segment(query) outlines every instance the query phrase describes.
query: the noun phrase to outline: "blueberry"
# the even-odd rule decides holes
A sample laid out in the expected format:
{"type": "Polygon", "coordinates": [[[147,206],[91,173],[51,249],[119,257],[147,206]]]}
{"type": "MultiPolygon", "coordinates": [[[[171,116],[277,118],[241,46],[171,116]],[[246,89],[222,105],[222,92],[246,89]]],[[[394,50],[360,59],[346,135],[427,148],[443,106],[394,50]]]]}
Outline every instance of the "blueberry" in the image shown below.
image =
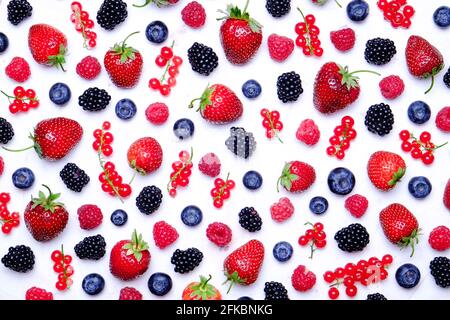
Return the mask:
{"type": "Polygon", "coordinates": [[[35,180],[35,177],[33,171],[28,168],[23,167],[25,168],[20,168],[15,171],[12,176],[12,181],[15,187],[19,188],[20,189],[26,189],[30,188],[33,184],[35,180]]]}
{"type": "Polygon", "coordinates": [[[263,180],[263,179],[260,173],[256,171],[251,170],[246,173],[243,177],[243,183],[245,187],[251,190],[255,190],[260,188],[262,184],[263,180]]]}
{"type": "Polygon", "coordinates": [[[9,45],[9,41],[7,36],[4,33],[0,32],[0,53],[3,53],[7,49],[9,45]]]}
{"type": "Polygon", "coordinates": [[[137,111],[137,109],[135,103],[131,100],[126,98],[118,101],[115,107],[115,112],[118,118],[119,118],[123,120],[128,120],[134,117],[137,111]]]}
{"type": "Polygon", "coordinates": [[[181,140],[185,139],[193,135],[195,129],[194,124],[191,120],[186,118],[183,118],[178,120],[174,123],[173,130],[174,134],[181,140]]]}
{"type": "Polygon", "coordinates": [[[276,260],[283,262],[288,261],[292,256],[293,252],[293,248],[291,244],[285,241],[281,241],[276,244],[273,249],[273,254],[276,260]]]}
{"type": "Polygon", "coordinates": [[[257,81],[252,79],[245,82],[242,86],[242,91],[245,97],[252,99],[256,98],[261,94],[261,90],[262,90],[261,86],[257,81]]]}
{"type": "Polygon", "coordinates": [[[326,198],[320,196],[316,196],[311,199],[309,205],[309,209],[310,209],[312,213],[319,215],[320,215],[326,212],[328,208],[328,202],[326,198]]]}
{"type": "Polygon", "coordinates": [[[422,124],[426,122],[430,119],[431,114],[431,110],[428,104],[422,101],[416,101],[412,103],[411,103],[408,109],[407,113],[409,118],[413,123],[418,124],[422,124]]]}
{"type": "Polygon", "coordinates": [[[83,281],[82,282],[82,287],[85,292],[90,295],[96,295],[100,293],[104,288],[105,284],[105,282],[104,278],[100,275],[96,273],[91,273],[84,277],[83,281]]]}
{"type": "Polygon", "coordinates": [[[241,296],[243,297],[240,297],[236,300],[240,301],[253,300],[255,300],[253,298],[246,296],[241,296]]]}
{"type": "Polygon", "coordinates": [[[167,26],[163,22],[159,21],[152,21],[146,28],[146,36],[149,42],[156,43],[158,44],[164,42],[168,37],[169,32],[167,26]]]}
{"type": "Polygon", "coordinates": [[[330,173],[328,177],[328,184],[330,191],[336,194],[341,195],[346,195],[350,193],[353,189],[355,185],[355,177],[351,171],[345,168],[340,167],[333,169],[330,173]]]}
{"type": "Polygon", "coordinates": [[[404,264],[397,269],[395,276],[397,282],[401,287],[409,289],[415,287],[418,283],[420,280],[420,271],[415,265],[407,263],[408,264],[404,264]]]}
{"type": "Polygon", "coordinates": [[[165,295],[171,290],[172,286],[172,280],[170,276],[167,274],[158,272],[151,275],[148,281],[148,287],[151,293],[158,296],[163,296],[165,295]]]}
{"type": "Polygon", "coordinates": [[[408,189],[411,195],[416,198],[420,199],[424,198],[428,196],[432,190],[432,186],[431,183],[426,177],[422,176],[417,176],[419,177],[412,177],[408,184],[408,189]]]}
{"type": "Polygon", "coordinates": [[[442,7],[437,8],[433,15],[433,19],[436,25],[440,27],[445,28],[450,26],[450,7],[444,6],[440,6],[442,7]]]}
{"type": "Polygon", "coordinates": [[[347,14],[350,20],[358,22],[361,21],[365,20],[369,13],[369,6],[367,2],[363,0],[352,0],[347,6],[347,14]]]}
{"type": "Polygon", "coordinates": [[[112,223],[117,226],[122,226],[126,223],[128,219],[128,215],[127,214],[124,210],[120,209],[116,209],[111,215],[111,219],[110,217],[112,223]]]}
{"type": "Polygon", "coordinates": [[[56,83],[50,88],[49,93],[49,97],[51,101],[57,105],[63,105],[69,101],[71,97],[71,91],[69,87],[66,84],[62,83],[56,83]]]}
{"type": "Polygon", "coordinates": [[[188,226],[195,226],[199,224],[202,220],[203,217],[202,212],[198,207],[193,205],[189,205],[182,210],[181,215],[181,219],[184,224],[188,226]]]}

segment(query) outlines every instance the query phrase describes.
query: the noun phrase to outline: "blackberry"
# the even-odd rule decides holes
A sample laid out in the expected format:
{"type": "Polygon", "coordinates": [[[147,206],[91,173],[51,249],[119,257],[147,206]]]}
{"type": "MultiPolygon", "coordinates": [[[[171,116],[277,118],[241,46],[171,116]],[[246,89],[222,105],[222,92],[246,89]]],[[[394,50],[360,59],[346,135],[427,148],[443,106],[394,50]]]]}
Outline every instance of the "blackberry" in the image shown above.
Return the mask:
{"type": "Polygon", "coordinates": [[[430,268],[431,274],[434,278],[437,285],[443,288],[450,287],[450,259],[446,257],[442,256],[440,257],[435,257],[430,263],[430,268]]]}
{"type": "Polygon", "coordinates": [[[81,241],[75,245],[74,250],[79,259],[97,260],[101,259],[105,255],[106,251],[106,243],[104,237],[99,234],[98,235],[86,237],[81,241]]]}
{"type": "Polygon", "coordinates": [[[32,16],[32,9],[33,9],[29,2],[25,0],[13,0],[8,3],[7,8],[8,15],[7,19],[14,25],[18,25],[21,22],[28,17],[32,16]]]}
{"type": "Polygon", "coordinates": [[[262,220],[257,211],[252,207],[245,207],[240,211],[239,216],[239,223],[242,227],[250,232],[260,231],[262,224],[262,220]]]}
{"type": "Polygon", "coordinates": [[[127,5],[124,1],[120,0],[105,0],[100,7],[97,13],[97,23],[103,28],[107,30],[113,30],[116,26],[125,21],[127,17],[127,5]]]}
{"type": "Polygon", "coordinates": [[[6,267],[14,271],[24,273],[30,270],[32,270],[35,263],[35,257],[33,251],[28,247],[24,245],[19,245],[14,247],[10,247],[7,254],[0,260],[4,265],[6,267]]]}
{"type": "Polygon", "coordinates": [[[98,87],[94,87],[86,90],[79,98],[79,104],[84,110],[93,112],[94,111],[99,111],[105,109],[110,102],[111,97],[106,90],[97,88],[98,87]]]}
{"type": "Polygon", "coordinates": [[[380,136],[388,135],[393,128],[394,120],[394,116],[390,107],[388,104],[381,103],[370,106],[368,110],[365,117],[365,124],[370,132],[378,134],[380,136]]]}
{"type": "Polygon", "coordinates": [[[161,191],[158,187],[154,186],[145,186],[142,190],[136,199],[136,205],[140,212],[149,215],[155,212],[159,207],[161,205],[163,196],[161,191]]]}
{"type": "Polygon", "coordinates": [[[187,273],[194,270],[201,262],[203,258],[203,253],[196,248],[189,248],[185,250],[176,249],[171,258],[171,263],[175,265],[174,271],[182,274],[187,273]]]}
{"type": "Polygon", "coordinates": [[[366,44],[366,48],[364,54],[366,61],[371,64],[379,65],[383,65],[388,63],[393,57],[396,53],[396,49],[395,45],[393,41],[389,39],[376,38],[374,39],[368,40],[366,44]]]}
{"type": "Polygon", "coordinates": [[[12,125],[4,118],[0,117],[0,143],[5,144],[6,144],[12,139],[14,135],[14,131],[12,125]]]}
{"type": "Polygon", "coordinates": [[[366,247],[369,242],[369,234],[364,226],[358,223],[354,223],[356,224],[351,224],[347,227],[343,228],[335,234],[334,238],[337,242],[340,249],[347,252],[362,251],[366,247]]]}
{"type": "Polygon", "coordinates": [[[296,101],[303,92],[303,88],[302,88],[300,75],[293,71],[292,72],[284,73],[278,77],[277,84],[277,93],[278,97],[283,103],[296,101]]]}
{"type": "Polygon", "coordinates": [[[90,179],[88,175],[74,163],[67,163],[60,172],[60,176],[67,188],[73,191],[77,192],[81,192],[84,187],[89,183],[90,179]]]}
{"type": "Polygon", "coordinates": [[[369,294],[368,293],[367,298],[366,300],[379,301],[389,300],[382,294],[378,293],[373,293],[375,294],[369,294]]]}
{"type": "Polygon", "coordinates": [[[188,50],[188,59],[193,71],[197,72],[203,75],[208,76],[218,65],[218,58],[217,54],[213,50],[213,49],[207,46],[197,42],[195,42],[188,50]]]}
{"type": "Polygon", "coordinates": [[[450,67],[447,72],[444,74],[443,81],[445,85],[449,88],[450,88],[450,67]]]}
{"type": "Polygon", "coordinates": [[[266,2],[266,6],[265,6],[267,10],[272,16],[273,17],[277,17],[275,18],[281,17],[289,13],[291,9],[291,0],[267,0],[266,2]]]}
{"type": "Polygon", "coordinates": [[[265,295],[265,300],[290,300],[288,296],[288,294],[287,290],[282,283],[272,281],[270,282],[266,282],[265,285],[264,289],[265,295]]]}

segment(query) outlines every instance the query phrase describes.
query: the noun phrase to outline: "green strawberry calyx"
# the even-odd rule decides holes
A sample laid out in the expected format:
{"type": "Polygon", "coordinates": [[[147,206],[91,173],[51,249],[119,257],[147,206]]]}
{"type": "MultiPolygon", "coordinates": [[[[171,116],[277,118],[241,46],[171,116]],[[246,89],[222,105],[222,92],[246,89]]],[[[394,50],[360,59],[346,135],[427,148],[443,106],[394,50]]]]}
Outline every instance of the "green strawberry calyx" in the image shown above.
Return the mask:
{"type": "Polygon", "coordinates": [[[341,84],[346,86],[348,90],[359,87],[359,82],[358,84],[359,77],[354,74],[359,73],[365,72],[374,74],[379,76],[382,75],[377,72],[369,70],[359,70],[351,72],[348,70],[348,66],[343,67],[339,65],[338,64],[339,70],[339,72],[342,76],[341,84]]]}
{"type": "Polygon", "coordinates": [[[391,179],[388,183],[388,184],[390,187],[394,187],[397,183],[398,182],[399,182],[406,172],[406,169],[401,167],[399,167],[397,171],[398,172],[394,172],[391,179]]]}
{"type": "Polygon", "coordinates": [[[54,66],[58,68],[60,67],[64,72],[66,71],[64,68],[63,64],[67,61],[65,61],[65,56],[67,52],[67,50],[63,44],[60,44],[59,49],[59,51],[57,55],[54,55],[48,56],[48,63],[52,66],[54,66]]]}
{"type": "Polygon", "coordinates": [[[112,52],[117,55],[120,55],[120,59],[121,63],[125,63],[129,60],[134,60],[135,58],[135,53],[138,51],[132,47],[126,45],[126,41],[133,35],[139,33],[139,30],[128,35],[122,42],[118,43],[115,44],[111,49],[112,52]]]}
{"type": "Polygon", "coordinates": [[[277,192],[279,192],[279,185],[281,184],[286,190],[290,191],[290,190],[292,186],[292,182],[298,180],[299,176],[295,174],[291,173],[291,164],[287,162],[283,168],[281,176],[278,178],[277,185],[277,192]]]}
{"type": "Polygon", "coordinates": [[[238,7],[231,4],[228,5],[226,11],[222,10],[218,10],[218,12],[224,14],[224,16],[220,18],[217,18],[217,20],[235,19],[247,21],[251,30],[256,33],[261,33],[262,26],[259,22],[252,18],[250,16],[247,10],[249,4],[249,0],[247,0],[245,5],[244,10],[242,10],[238,7]]]}
{"type": "Polygon", "coordinates": [[[412,250],[411,253],[410,257],[412,257],[414,255],[415,249],[415,245],[419,243],[419,238],[421,229],[420,228],[418,229],[414,229],[408,237],[404,237],[397,243],[400,247],[405,248],[410,246],[412,250]]]}
{"type": "Polygon", "coordinates": [[[38,206],[39,206],[43,207],[45,211],[49,211],[53,213],[57,207],[64,207],[64,204],[60,202],[55,201],[60,197],[61,193],[59,193],[53,194],[51,190],[48,186],[43,184],[42,186],[46,188],[49,192],[49,194],[47,197],[43,191],[39,191],[38,196],[37,198],[32,198],[32,202],[33,202],[32,208],[34,209],[38,206]]]}
{"type": "Polygon", "coordinates": [[[227,291],[227,295],[230,292],[234,284],[244,284],[246,283],[246,279],[243,279],[239,276],[237,271],[235,271],[232,273],[231,274],[227,271],[226,270],[225,275],[227,278],[227,279],[223,284],[230,282],[230,285],[227,291]]]}
{"type": "Polygon", "coordinates": [[[211,97],[214,91],[215,91],[215,87],[208,84],[208,85],[202,94],[201,98],[196,98],[191,101],[189,105],[189,108],[193,108],[196,101],[200,101],[199,106],[196,111],[201,111],[199,112],[203,113],[206,107],[212,105],[212,102],[211,97]]]}
{"type": "Polygon", "coordinates": [[[431,72],[428,72],[422,75],[421,78],[427,79],[427,78],[431,77],[431,84],[429,88],[425,91],[425,94],[429,93],[432,89],[434,86],[435,80],[435,76],[444,68],[444,64],[440,64],[439,66],[433,68],[431,72]]]}
{"type": "Polygon", "coordinates": [[[203,276],[200,276],[200,282],[196,283],[190,287],[192,291],[191,295],[189,296],[197,300],[207,300],[212,297],[216,296],[216,290],[214,286],[208,283],[211,279],[212,277],[210,274],[208,278],[207,278],[203,276]]]}
{"type": "Polygon", "coordinates": [[[155,3],[157,7],[163,7],[171,5],[170,1],[166,0],[145,0],[144,4],[141,5],[133,4],[134,7],[141,8],[146,6],[150,4],[151,3],[155,3]]]}
{"type": "Polygon", "coordinates": [[[136,229],[132,232],[132,237],[131,241],[123,245],[122,249],[127,250],[126,255],[134,255],[135,259],[139,262],[141,261],[142,257],[142,252],[148,250],[148,246],[147,242],[144,241],[141,234],[138,235],[136,229]]]}

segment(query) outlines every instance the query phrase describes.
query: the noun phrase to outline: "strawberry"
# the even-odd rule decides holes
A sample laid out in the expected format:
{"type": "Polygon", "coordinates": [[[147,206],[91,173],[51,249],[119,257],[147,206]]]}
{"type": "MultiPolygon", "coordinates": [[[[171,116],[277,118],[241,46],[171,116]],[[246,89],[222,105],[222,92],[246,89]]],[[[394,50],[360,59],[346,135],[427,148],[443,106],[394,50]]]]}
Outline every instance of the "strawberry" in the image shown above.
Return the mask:
{"type": "Polygon", "coordinates": [[[200,282],[193,282],[188,285],[184,290],[182,294],[182,300],[222,300],[221,292],[216,288],[212,285],[208,283],[211,279],[211,275],[207,278],[203,276],[200,276],[200,282]]]}
{"type": "Polygon", "coordinates": [[[140,32],[134,32],[127,36],[121,43],[117,43],[105,54],[104,63],[105,68],[111,80],[117,87],[124,88],[132,88],[138,83],[143,67],[143,59],[139,51],[126,45],[126,42],[129,37],[140,32]]]}
{"type": "Polygon", "coordinates": [[[136,230],[134,230],[131,240],[124,240],[117,242],[111,250],[110,261],[110,272],[116,277],[123,280],[131,280],[145,273],[149,267],[151,256],[148,249],[148,245],[142,238],[141,234],[137,234],[136,230]]]}
{"type": "Polygon", "coordinates": [[[314,168],[310,165],[306,163],[299,161],[293,161],[286,163],[282,171],[282,174],[279,178],[277,184],[277,191],[280,184],[289,192],[294,193],[302,192],[306,190],[315,182],[316,176],[314,168]]]}
{"type": "Polygon", "coordinates": [[[333,62],[328,62],[323,65],[317,74],[314,85],[313,102],[316,109],[322,113],[326,114],[335,112],[343,109],[354,102],[359,97],[360,89],[358,81],[360,79],[354,74],[361,72],[368,72],[381,75],[375,72],[367,70],[362,70],[349,72],[348,67],[343,67],[333,62]]]}
{"type": "Polygon", "coordinates": [[[220,84],[214,84],[214,85],[207,87],[200,98],[195,99],[191,101],[189,108],[193,107],[195,101],[200,101],[199,108],[197,109],[201,114],[204,119],[215,124],[224,124],[232,122],[240,118],[243,112],[243,104],[232,90],[225,86],[220,84]]]}
{"type": "Polygon", "coordinates": [[[443,69],[444,65],[443,57],[439,50],[433,46],[426,40],[419,36],[411,35],[408,40],[405,52],[407,65],[409,72],[415,77],[427,79],[431,77],[432,83],[425,93],[430,92],[434,84],[434,77],[443,69]]]}
{"type": "Polygon", "coordinates": [[[65,55],[67,51],[67,38],[61,31],[47,24],[37,24],[30,27],[28,37],[28,46],[35,61],[40,64],[59,67],[65,72],[63,65],[65,62],[65,55]]]}
{"type": "Polygon", "coordinates": [[[367,170],[369,178],[374,186],[382,191],[388,191],[395,187],[395,186],[401,179],[404,175],[406,171],[406,165],[403,159],[398,155],[394,153],[385,151],[379,151],[374,153],[373,153],[369,159],[367,166],[367,170]]]}
{"type": "Polygon", "coordinates": [[[60,197],[60,193],[53,194],[47,185],[42,185],[49,191],[49,195],[47,196],[40,190],[38,198],[32,198],[25,209],[24,216],[24,220],[27,228],[35,240],[40,241],[48,241],[53,239],[59,235],[65,228],[67,224],[69,215],[62,203],[55,201],[60,197]]]}
{"type": "Polygon", "coordinates": [[[385,235],[389,241],[402,247],[411,246],[412,250],[411,256],[413,257],[415,246],[418,242],[418,236],[420,235],[420,231],[417,219],[415,217],[407,208],[400,204],[394,203],[385,208],[380,212],[379,219],[385,235]]]}
{"type": "Polygon", "coordinates": [[[264,258],[264,246],[260,241],[253,239],[235,250],[229,255],[227,257],[224,262],[224,266],[225,274],[227,278],[226,282],[230,281],[231,283],[228,292],[229,292],[234,284],[249,285],[253,283],[257,280],[264,258]]]}
{"type": "Polygon", "coordinates": [[[294,47],[294,41],[288,37],[282,36],[275,34],[271,34],[268,39],[267,42],[269,50],[269,53],[272,59],[276,61],[281,62],[285,60],[290,56],[293,51],[294,47]]]}
{"type": "Polygon", "coordinates": [[[127,155],[128,161],[130,166],[138,172],[143,175],[151,173],[157,170],[161,166],[163,157],[163,152],[161,147],[157,140],[151,137],[145,137],[139,139],[132,143],[128,150],[127,155]]]}
{"type": "Polygon", "coordinates": [[[262,26],[257,21],[250,17],[249,13],[246,11],[248,6],[249,0],[247,0],[244,10],[242,11],[236,6],[228,5],[226,11],[218,10],[226,16],[218,19],[219,20],[225,20],[222,24],[220,30],[220,39],[227,59],[233,64],[241,65],[247,63],[255,54],[259,48],[262,42],[262,26]]]}

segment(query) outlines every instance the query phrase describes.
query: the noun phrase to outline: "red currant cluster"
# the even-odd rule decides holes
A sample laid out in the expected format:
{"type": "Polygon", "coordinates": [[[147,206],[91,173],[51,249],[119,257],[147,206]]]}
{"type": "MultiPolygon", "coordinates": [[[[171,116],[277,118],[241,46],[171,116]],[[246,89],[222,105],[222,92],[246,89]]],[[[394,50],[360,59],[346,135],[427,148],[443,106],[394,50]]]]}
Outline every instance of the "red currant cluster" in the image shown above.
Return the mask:
{"type": "Polygon", "coordinates": [[[381,261],[375,257],[371,257],[368,261],[364,260],[360,260],[356,265],[352,263],[347,263],[344,268],[340,267],[336,268],[334,271],[326,271],[323,276],[324,280],[331,285],[327,295],[334,300],[338,298],[339,294],[338,286],[344,283],[346,295],[353,298],[357,293],[356,283],[359,282],[364,286],[384,280],[387,278],[388,274],[386,267],[393,262],[393,256],[387,254],[382,257],[381,261]]]}
{"type": "Polygon", "coordinates": [[[56,250],[51,253],[51,258],[54,263],[53,269],[58,275],[58,280],[55,285],[56,289],[62,291],[70,288],[74,281],[70,278],[74,273],[74,269],[70,264],[72,261],[72,256],[64,254],[63,246],[61,246],[61,250],[56,250]]]}
{"type": "Polygon", "coordinates": [[[297,37],[295,42],[298,47],[302,48],[304,55],[309,56],[314,55],[318,57],[323,56],[323,50],[321,47],[321,42],[319,38],[320,29],[315,25],[315,18],[313,14],[304,15],[300,8],[297,8],[301,14],[304,21],[300,22],[295,25],[295,31],[298,36],[297,37]]]}
{"type": "Polygon", "coordinates": [[[97,35],[94,31],[88,30],[94,28],[94,22],[91,18],[90,20],[88,12],[82,10],[82,6],[80,2],[72,2],[71,6],[72,12],[70,19],[72,23],[74,23],[76,31],[81,33],[83,37],[84,41],[83,43],[83,47],[88,48],[94,48],[96,45],[96,39],[97,35]]]}
{"type": "Polygon", "coordinates": [[[334,135],[329,140],[331,145],[325,150],[329,156],[336,156],[336,158],[340,160],[344,159],[345,155],[345,151],[349,149],[351,140],[355,139],[357,135],[356,131],[353,127],[354,123],[354,119],[350,116],[344,116],[341,120],[341,125],[336,126],[334,130],[334,135]]]}
{"type": "Polygon", "coordinates": [[[429,132],[425,131],[421,133],[419,139],[418,139],[411,133],[407,130],[402,130],[399,135],[402,142],[401,148],[405,152],[410,152],[413,159],[421,159],[423,163],[427,165],[431,165],[434,161],[434,151],[448,144],[448,142],[437,146],[431,141],[431,135],[429,132]],[[412,139],[412,142],[408,141],[412,139]]]}
{"type": "Polygon", "coordinates": [[[13,114],[20,112],[25,112],[29,111],[29,109],[33,108],[37,108],[39,105],[39,100],[37,99],[35,91],[33,89],[29,89],[25,90],[22,86],[17,86],[13,92],[14,96],[9,95],[3,91],[0,92],[7,97],[10,103],[9,107],[9,111],[13,114]]]}
{"type": "Polygon", "coordinates": [[[266,130],[266,137],[270,139],[274,137],[276,137],[279,141],[283,143],[283,142],[278,135],[278,134],[283,128],[283,124],[280,120],[280,114],[277,110],[269,111],[270,110],[263,108],[260,113],[263,118],[262,124],[263,126],[266,130]]]}
{"type": "Polygon", "coordinates": [[[110,122],[106,121],[103,124],[101,129],[96,129],[93,133],[95,140],[92,146],[94,150],[100,154],[102,154],[107,157],[112,155],[113,151],[113,147],[112,149],[111,144],[112,143],[114,139],[113,135],[109,132],[104,132],[109,130],[111,126],[110,122]]]}
{"type": "Polygon", "coordinates": [[[300,246],[307,246],[310,242],[310,247],[311,253],[309,258],[312,259],[316,248],[319,249],[326,247],[326,234],[324,231],[324,227],[322,223],[318,222],[314,224],[308,222],[304,225],[309,225],[313,228],[306,230],[305,234],[299,237],[298,242],[300,246]]]}
{"type": "Polygon", "coordinates": [[[411,26],[411,19],[415,12],[414,8],[410,5],[407,5],[407,0],[378,0],[377,4],[379,8],[383,11],[385,19],[391,22],[392,27],[397,28],[399,27],[408,28],[411,26]]]}
{"type": "Polygon", "coordinates": [[[189,183],[189,178],[191,174],[191,170],[193,166],[192,162],[193,154],[192,147],[191,149],[191,154],[187,151],[181,151],[179,154],[179,161],[172,162],[172,167],[173,171],[170,175],[170,179],[167,185],[167,189],[171,197],[175,197],[177,192],[177,187],[186,187],[189,183]]]}
{"type": "Polygon", "coordinates": [[[174,44],[173,42],[171,47],[165,46],[161,48],[160,55],[157,56],[155,60],[155,64],[160,67],[165,67],[165,71],[160,79],[154,78],[149,79],[149,86],[151,89],[158,90],[163,96],[167,96],[170,94],[171,90],[176,84],[176,77],[179,72],[179,68],[183,62],[183,59],[179,56],[175,56],[173,53],[173,48],[174,44]],[[169,74],[169,78],[165,84],[167,74],[169,74]]]}
{"type": "Polygon", "coordinates": [[[7,207],[7,204],[10,200],[10,196],[8,193],[2,192],[4,193],[0,193],[0,224],[2,225],[1,229],[4,234],[9,234],[12,230],[12,228],[17,227],[19,226],[20,222],[20,217],[19,213],[16,212],[10,213],[7,207]]]}
{"type": "Polygon", "coordinates": [[[214,182],[214,187],[211,191],[210,193],[213,199],[213,203],[214,207],[219,208],[223,207],[223,201],[230,198],[230,190],[231,190],[235,187],[235,183],[233,180],[229,179],[229,173],[225,181],[224,180],[220,178],[216,178],[214,182]]]}

